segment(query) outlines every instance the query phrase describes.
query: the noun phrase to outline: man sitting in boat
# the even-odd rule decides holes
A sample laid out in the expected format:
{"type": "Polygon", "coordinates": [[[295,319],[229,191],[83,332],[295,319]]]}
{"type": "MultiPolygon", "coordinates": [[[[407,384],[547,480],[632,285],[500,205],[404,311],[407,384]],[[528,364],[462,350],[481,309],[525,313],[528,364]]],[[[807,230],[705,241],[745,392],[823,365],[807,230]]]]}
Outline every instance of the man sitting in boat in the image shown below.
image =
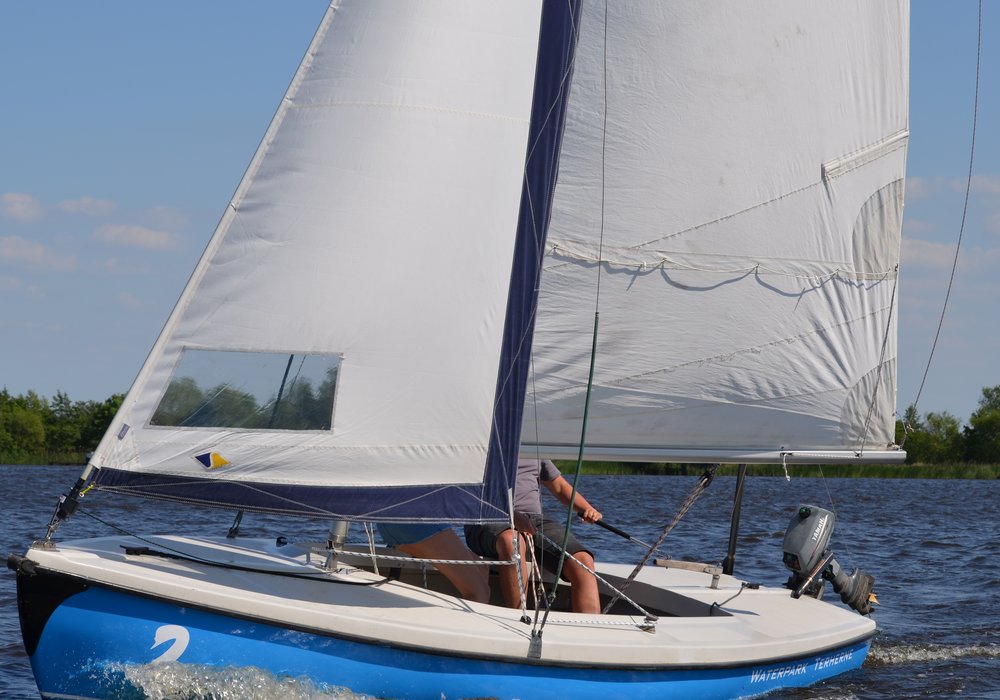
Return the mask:
{"type": "MultiPolygon", "coordinates": [[[[555,574],[561,553],[560,547],[566,534],[564,525],[543,516],[542,512],[539,485],[543,484],[563,505],[569,505],[574,489],[551,460],[519,460],[514,490],[514,521],[520,537],[521,566],[520,581],[528,582],[526,563],[527,541],[525,534],[532,535],[534,560],[555,574]]],[[[593,554],[570,533],[565,550],[574,558],[565,557],[562,574],[571,584],[571,604],[574,612],[600,614],[600,605],[597,581],[588,569],[593,570],[595,565],[593,554]]],[[[506,524],[485,525],[466,525],[465,530],[466,540],[471,550],[484,557],[510,562],[514,552],[514,531],[506,524]]],[[[518,573],[514,566],[505,566],[500,569],[501,591],[507,606],[516,608],[521,606],[522,592],[518,584],[518,573]]],[[[576,493],[573,508],[586,522],[594,523],[603,517],[580,493],[576,493]]]]}
{"type": "MultiPolygon", "coordinates": [[[[415,558],[474,561],[478,558],[463,544],[455,532],[447,525],[436,523],[378,523],[377,527],[384,542],[415,558]]],[[[434,563],[435,568],[443,574],[455,587],[462,598],[475,602],[488,603],[490,594],[486,567],[455,564],[434,563]]]]}

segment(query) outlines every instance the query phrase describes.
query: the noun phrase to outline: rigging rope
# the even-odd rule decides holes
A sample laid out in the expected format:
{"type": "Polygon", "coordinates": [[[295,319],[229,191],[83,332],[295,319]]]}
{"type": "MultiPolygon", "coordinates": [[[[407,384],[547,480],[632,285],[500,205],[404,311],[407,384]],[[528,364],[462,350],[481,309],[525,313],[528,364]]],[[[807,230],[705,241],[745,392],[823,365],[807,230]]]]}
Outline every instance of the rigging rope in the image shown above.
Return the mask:
{"type": "Polygon", "coordinates": [[[677,513],[658,539],[649,549],[643,559],[639,562],[611,600],[605,606],[602,612],[606,614],[617,600],[623,595],[625,590],[629,587],[654,552],[659,547],[670,532],[680,521],[695,502],[710,484],[719,465],[715,464],[708,468],[682,504],[677,513]]]}
{"type": "MultiPolygon", "coordinates": [[[[952,289],[967,216],[974,166],[974,162],[978,117],[980,84],[983,25],[983,1],[979,0],[978,9],[978,27],[975,86],[972,121],[972,128],[966,188],[960,226],[948,284],[938,324],[921,382],[912,406],[916,409],[925,385],[941,332],[945,315],[952,289]]],[[[904,433],[903,445],[910,432],[908,425],[904,422],[904,433]]]]}

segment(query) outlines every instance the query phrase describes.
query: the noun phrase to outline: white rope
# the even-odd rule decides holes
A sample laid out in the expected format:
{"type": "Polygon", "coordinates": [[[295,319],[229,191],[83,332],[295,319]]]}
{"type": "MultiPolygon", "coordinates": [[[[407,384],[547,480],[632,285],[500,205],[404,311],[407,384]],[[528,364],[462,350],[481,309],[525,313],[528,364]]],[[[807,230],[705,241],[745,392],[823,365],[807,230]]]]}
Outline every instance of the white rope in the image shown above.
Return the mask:
{"type": "Polygon", "coordinates": [[[369,551],[374,571],[376,575],[381,576],[379,572],[374,539],[374,529],[370,523],[366,522],[364,524],[364,529],[367,536],[369,551]]]}
{"type": "MultiPolygon", "coordinates": [[[[523,570],[521,564],[522,559],[521,548],[521,539],[519,531],[515,528],[514,521],[513,490],[509,488],[507,492],[508,500],[508,508],[510,529],[512,533],[512,557],[510,562],[505,562],[516,566],[516,570],[517,585],[519,593],[519,600],[522,618],[527,618],[527,604],[525,590],[525,583],[523,580],[523,570]]],[[[536,597],[536,610],[537,608],[537,595],[536,597]]]]}
{"type": "Polygon", "coordinates": [[[555,617],[549,619],[550,624],[570,625],[581,626],[606,626],[625,627],[632,628],[637,627],[645,631],[649,631],[655,627],[655,620],[639,622],[631,621],[621,621],[615,620],[610,617],[598,618],[593,618],[581,620],[575,619],[562,619],[555,617]]]}
{"type": "Polygon", "coordinates": [[[392,562],[407,562],[419,564],[446,564],[480,566],[509,566],[514,564],[514,561],[489,560],[488,559],[464,560],[436,559],[403,555],[389,555],[377,553],[373,551],[371,553],[372,557],[385,561],[392,562]]]}

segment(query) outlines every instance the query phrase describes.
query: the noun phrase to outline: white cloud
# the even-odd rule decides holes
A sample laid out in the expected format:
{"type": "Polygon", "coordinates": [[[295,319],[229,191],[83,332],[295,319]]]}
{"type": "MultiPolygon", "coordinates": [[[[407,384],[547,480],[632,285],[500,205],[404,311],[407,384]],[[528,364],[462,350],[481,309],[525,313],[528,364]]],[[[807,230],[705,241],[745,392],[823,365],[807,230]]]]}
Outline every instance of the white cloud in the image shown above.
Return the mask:
{"type": "Polygon", "coordinates": [[[915,235],[923,235],[935,232],[938,228],[936,224],[920,219],[904,218],[903,229],[904,240],[915,235]]]}
{"type": "Polygon", "coordinates": [[[0,260],[17,264],[22,263],[57,269],[70,269],[76,266],[76,255],[58,253],[39,243],[28,241],[18,236],[0,236],[0,260]]]}
{"type": "Polygon", "coordinates": [[[988,216],[985,226],[988,232],[1000,234],[1000,212],[995,212],[988,216]]]}
{"type": "Polygon", "coordinates": [[[923,183],[927,189],[926,193],[930,194],[929,190],[941,188],[964,193],[968,187],[972,193],[990,195],[988,196],[1000,195],[1000,175],[974,175],[970,183],[967,177],[949,178],[935,177],[923,183]]]}
{"type": "Polygon", "coordinates": [[[150,272],[148,268],[143,266],[137,266],[134,264],[116,257],[112,257],[97,263],[97,267],[104,272],[111,274],[127,276],[142,275],[148,275],[150,272]]]}
{"type": "Polygon", "coordinates": [[[954,258],[954,246],[909,238],[904,238],[901,250],[901,265],[905,267],[946,268],[951,266],[954,258]]]}
{"type": "Polygon", "coordinates": [[[994,279],[996,267],[1000,262],[1000,247],[991,248],[975,247],[973,248],[963,248],[960,254],[958,269],[960,273],[986,273],[987,277],[983,279],[978,283],[990,282],[994,279]]]}
{"type": "Polygon", "coordinates": [[[983,193],[993,195],[1000,195],[1000,176],[996,175],[975,175],[972,181],[972,191],[979,193],[983,193]]]}
{"type": "Polygon", "coordinates": [[[0,275],[0,290],[11,290],[19,288],[22,284],[19,278],[11,276],[4,276],[0,275]]]}
{"type": "Polygon", "coordinates": [[[177,244],[175,238],[171,233],[135,225],[107,225],[96,230],[93,237],[97,240],[118,245],[154,250],[166,250],[175,248],[177,244]]]}
{"type": "Polygon", "coordinates": [[[107,214],[113,212],[116,207],[115,203],[109,200],[96,199],[89,197],[82,197],[76,199],[68,200],[64,200],[58,203],[57,207],[62,211],[73,214],[81,214],[91,216],[98,216],[107,214]]]}
{"type": "Polygon", "coordinates": [[[925,178],[919,177],[907,177],[905,183],[905,198],[907,202],[915,202],[925,198],[930,194],[930,184],[925,178]]]}
{"type": "MultiPolygon", "coordinates": [[[[913,239],[904,239],[901,251],[901,265],[910,270],[923,268],[925,270],[950,270],[955,258],[955,244],[942,244],[913,239]]],[[[991,280],[993,276],[993,271],[1000,262],[1000,247],[986,248],[980,246],[972,247],[964,246],[959,253],[958,270],[959,274],[974,274],[982,272],[988,273],[991,280]]]]}
{"type": "Polygon", "coordinates": [[[118,294],[117,299],[118,303],[123,307],[133,309],[141,308],[143,305],[142,301],[128,291],[123,291],[118,294]]]}
{"type": "Polygon", "coordinates": [[[905,187],[905,197],[908,202],[917,202],[928,198],[939,192],[947,190],[964,193],[968,186],[973,193],[989,195],[1000,195],[1000,175],[974,175],[970,184],[966,177],[952,178],[946,178],[938,176],[929,178],[916,176],[906,178],[905,187]]]}
{"type": "Polygon", "coordinates": [[[5,193],[0,196],[0,214],[8,218],[26,222],[38,220],[44,216],[44,210],[40,202],[31,195],[20,193],[5,193]]]}
{"type": "Polygon", "coordinates": [[[150,217],[156,226],[170,230],[175,231],[183,229],[188,225],[188,218],[180,211],[166,206],[160,205],[149,210],[150,217]]]}

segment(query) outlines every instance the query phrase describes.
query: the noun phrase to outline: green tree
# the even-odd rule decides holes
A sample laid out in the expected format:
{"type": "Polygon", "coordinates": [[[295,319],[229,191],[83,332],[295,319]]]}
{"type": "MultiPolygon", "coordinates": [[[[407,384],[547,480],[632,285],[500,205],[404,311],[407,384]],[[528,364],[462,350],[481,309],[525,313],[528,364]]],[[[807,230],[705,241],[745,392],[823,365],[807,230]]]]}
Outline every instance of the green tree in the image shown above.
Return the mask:
{"type": "Polygon", "coordinates": [[[259,412],[259,407],[253,394],[225,385],[219,385],[206,392],[208,398],[205,403],[184,425],[212,427],[246,427],[259,412]]]}
{"type": "Polygon", "coordinates": [[[0,391],[0,463],[31,463],[70,462],[81,461],[85,454],[94,450],[124,399],[124,394],[116,394],[102,402],[73,402],[65,392],[58,392],[51,401],[29,390],[25,395],[13,396],[3,387],[0,391]]]}
{"type": "Polygon", "coordinates": [[[939,464],[954,463],[962,460],[964,453],[964,439],[959,420],[948,412],[928,412],[921,420],[915,406],[911,405],[905,411],[903,420],[897,424],[897,440],[902,440],[904,436],[903,426],[906,425],[905,441],[904,446],[907,452],[907,464],[939,464]]]}
{"type": "MultiPolygon", "coordinates": [[[[196,415],[205,403],[205,395],[193,377],[180,377],[172,380],[151,419],[151,424],[155,425],[174,426],[189,425],[192,417],[196,415]]],[[[193,423],[198,426],[203,423],[193,423]]]]}
{"type": "Polygon", "coordinates": [[[996,386],[983,388],[978,408],[970,418],[969,425],[964,429],[965,447],[965,459],[970,462],[986,464],[995,464],[1000,463],[1000,385],[996,386]]]}
{"type": "Polygon", "coordinates": [[[328,418],[325,426],[316,420],[317,409],[316,402],[311,383],[307,380],[299,379],[290,385],[274,411],[274,423],[268,426],[278,429],[317,429],[322,427],[330,427],[328,418]]]}
{"type": "Polygon", "coordinates": [[[107,430],[125,397],[124,393],[117,393],[101,402],[88,401],[83,403],[81,410],[80,449],[84,454],[94,451],[104,434],[107,430]]]}
{"type": "Polygon", "coordinates": [[[64,455],[80,451],[81,425],[81,406],[72,402],[64,392],[58,391],[49,404],[49,409],[44,417],[46,418],[45,428],[46,448],[49,455],[64,455]]]}
{"type": "Polygon", "coordinates": [[[42,413],[13,402],[0,411],[0,432],[4,437],[0,443],[3,445],[4,461],[26,461],[43,450],[45,445],[45,429],[42,413]]]}

